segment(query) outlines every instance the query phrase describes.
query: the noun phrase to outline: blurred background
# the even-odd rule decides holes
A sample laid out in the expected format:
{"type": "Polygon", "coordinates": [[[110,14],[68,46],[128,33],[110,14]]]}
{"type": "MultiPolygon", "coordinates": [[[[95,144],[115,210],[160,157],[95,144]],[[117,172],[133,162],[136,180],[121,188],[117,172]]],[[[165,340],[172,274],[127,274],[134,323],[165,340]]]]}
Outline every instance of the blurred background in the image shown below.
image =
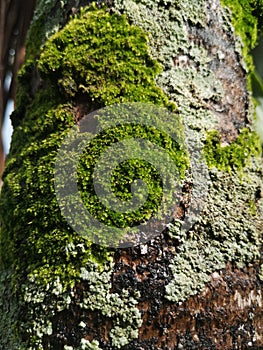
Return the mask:
{"type": "Polygon", "coordinates": [[[16,86],[15,85],[17,73],[23,62],[25,53],[25,41],[26,35],[34,10],[36,0],[25,0],[21,1],[13,0],[0,0],[0,186],[1,184],[1,177],[4,167],[5,156],[9,150],[10,140],[12,132],[12,129],[9,117],[14,107],[13,104],[16,86]]]}
{"type": "Polygon", "coordinates": [[[2,130],[2,134],[4,151],[5,155],[7,155],[9,151],[13,129],[11,123],[10,116],[12,112],[14,109],[14,104],[13,100],[9,100],[7,104],[3,122],[2,130]]]}

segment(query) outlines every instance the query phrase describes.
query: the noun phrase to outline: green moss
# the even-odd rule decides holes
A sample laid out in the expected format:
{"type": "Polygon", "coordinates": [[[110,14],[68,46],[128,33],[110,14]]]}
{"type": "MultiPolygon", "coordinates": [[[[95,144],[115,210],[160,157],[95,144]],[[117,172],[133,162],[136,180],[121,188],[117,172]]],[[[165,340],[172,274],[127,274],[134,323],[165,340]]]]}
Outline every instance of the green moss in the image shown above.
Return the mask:
{"type": "Polygon", "coordinates": [[[243,56],[246,62],[249,73],[248,78],[248,86],[251,91],[251,82],[252,78],[251,75],[254,71],[254,67],[253,60],[251,54],[251,50],[256,46],[258,38],[258,32],[262,30],[263,26],[263,0],[221,0],[222,4],[231,10],[232,16],[232,22],[235,29],[235,34],[241,37],[242,43],[242,48],[243,56]]]}
{"type": "Polygon", "coordinates": [[[263,1],[243,0],[239,1],[235,0],[223,0],[222,4],[228,7],[232,12],[232,18],[235,29],[237,35],[240,35],[244,44],[244,49],[247,55],[249,49],[254,48],[257,42],[258,26],[258,20],[257,15],[262,17],[263,9],[263,1]]]}
{"type": "MultiPolygon", "coordinates": [[[[1,266],[5,269],[10,268],[12,276],[9,286],[15,289],[15,294],[11,298],[17,308],[9,318],[17,312],[23,316],[13,329],[3,331],[1,337],[5,339],[6,348],[11,348],[14,343],[13,337],[17,339],[18,349],[41,348],[44,336],[48,340],[53,330],[53,316],[75,302],[72,287],[78,282],[83,281],[83,268],[99,276],[107,270],[108,279],[100,283],[97,279],[86,289],[95,288],[97,293],[87,293],[86,300],[93,298],[93,302],[85,302],[78,307],[89,310],[93,307],[108,317],[112,314],[115,324],[110,334],[115,347],[119,348],[138,335],[137,331],[141,321],[135,298],[124,292],[119,296],[110,292],[110,276],[112,267],[108,269],[109,260],[112,253],[109,249],[97,246],[75,233],[62,216],[56,199],[54,185],[54,167],[58,149],[66,135],[73,125],[78,101],[85,104],[88,110],[116,102],[144,102],[161,105],[174,110],[175,104],[170,102],[161,89],[156,86],[155,77],[161,70],[161,66],[148,53],[148,40],[142,29],[129,24],[125,16],[119,16],[93,6],[83,10],[60,31],[50,38],[43,47],[39,58],[38,50],[45,37],[29,48],[27,60],[19,75],[19,89],[16,112],[12,116],[15,128],[10,152],[7,162],[0,202],[1,222],[0,248],[1,252],[1,266]],[[41,89],[32,90],[36,70],[40,76],[41,89]],[[21,337],[27,339],[26,344],[22,345],[21,337]]],[[[187,166],[187,157],[182,151],[178,165],[182,176],[187,166]]],[[[146,130],[146,136],[150,136],[155,140],[160,136],[146,130]]],[[[28,37],[32,38],[34,26],[39,20],[37,16],[28,37]]],[[[171,152],[174,145],[164,138],[163,143],[167,143],[171,152]]],[[[85,170],[80,170],[80,177],[85,170]]],[[[54,5],[51,1],[49,9],[54,5]]]]}
{"type": "MultiPolygon", "coordinates": [[[[76,94],[84,96],[92,109],[94,105],[102,105],[119,101],[145,101],[160,104],[169,105],[168,100],[160,89],[155,86],[154,78],[161,68],[148,54],[147,39],[141,30],[134,26],[130,26],[124,16],[111,15],[104,10],[94,7],[84,10],[63,29],[52,37],[43,49],[37,66],[42,77],[49,80],[49,87],[41,89],[27,108],[23,122],[16,128],[7,165],[0,212],[9,212],[3,219],[2,250],[2,263],[9,264],[16,255],[16,244],[12,239],[12,232],[16,232],[17,241],[27,239],[22,246],[23,256],[18,264],[30,266],[26,269],[35,273],[36,268],[47,283],[49,269],[51,276],[62,275],[69,280],[76,276],[79,266],[77,262],[92,258],[90,245],[75,235],[62,219],[56,200],[53,185],[53,171],[56,153],[61,142],[74,122],[74,106],[62,102],[70,95],[72,99],[76,94]],[[70,244],[75,247],[76,259],[68,258],[64,248],[70,244]],[[84,255],[80,257],[77,246],[82,244],[86,247],[84,255]],[[10,226],[11,218],[18,217],[14,226],[10,226]],[[76,79],[71,85],[68,79],[76,79]],[[71,90],[64,89],[69,83],[71,90]],[[12,200],[4,194],[8,192],[12,200]],[[15,215],[11,209],[15,207],[15,215]],[[87,51],[87,56],[82,54],[87,51]]],[[[31,73],[25,68],[20,75],[20,84],[24,91],[28,90],[27,76],[31,73]]],[[[17,108],[20,113],[24,100],[20,97],[17,108]]],[[[101,252],[97,257],[100,261],[101,252]]]]}
{"type": "MultiPolygon", "coordinates": [[[[189,164],[188,155],[185,148],[163,132],[153,127],[148,127],[141,125],[121,125],[113,128],[107,128],[107,131],[94,139],[89,145],[90,146],[83,154],[83,156],[79,163],[79,187],[82,191],[82,199],[89,211],[95,217],[101,222],[109,226],[120,227],[122,228],[135,226],[142,222],[151,218],[158,209],[163,195],[163,182],[160,173],[167,175],[173,171],[169,167],[169,160],[173,162],[178,175],[178,180],[184,178],[185,172],[189,164]],[[158,170],[152,165],[142,159],[152,159],[152,149],[149,150],[145,149],[139,156],[138,151],[134,151],[134,156],[130,155],[130,159],[122,162],[114,169],[110,183],[111,189],[115,196],[123,201],[127,201],[131,199],[132,195],[130,188],[132,183],[138,179],[142,179],[147,184],[148,190],[147,197],[144,203],[137,209],[127,213],[118,212],[109,209],[102,204],[98,198],[93,186],[93,179],[92,175],[98,160],[102,153],[116,141],[120,142],[128,140],[129,138],[146,140],[159,147],[166,152],[160,155],[155,151],[155,162],[159,155],[159,169],[158,170]]],[[[146,112],[145,109],[140,110],[139,105],[136,105],[136,110],[141,115],[145,114],[145,118],[150,116],[152,119],[157,116],[150,113],[156,113],[156,107],[150,112],[149,104],[146,112]]],[[[172,126],[177,132],[181,129],[176,118],[172,126]]],[[[107,156],[111,158],[111,163],[118,162],[118,156],[112,156],[113,152],[107,156]]],[[[111,118],[115,119],[115,115],[110,112],[111,118]]],[[[102,231],[101,240],[105,235],[105,231],[102,231]]],[[[136,195],[141,196],[140,191],[136,195]]],[[[103,180],[101,186],[105,185],[103,180]]],[[[123,154],[123,147],[121,151],[123,154]]]]}
{"type": "MultiPolygon", "coordinates": [[[[54,35],[45,45],[39,59],[38,66],[40,74],[51,82],[56,81],[60,90],[61,95],[67,98],[86,99],[87,105],[93,108],[121,102],[141,102],[154,103],[154,105],[163,105],[171,109],[175,109],[175,104],[169,102],[162,90],[156,86],[154,78],[161,70],[161,65],[151,58],[148,51],[148,39],[142,30],[135,26],[129,24],[125,16],[111,14],[93,6],[83,11],[59,32],[54,35]],[[84,33],[94,33],[88,36],[84,33]]],[[[154,142],[168,151],[177,164],[180,175],[182,177],[188,165],[188,157],[183,149],[168,137],[152,129],[147,131],[145,126],[132,127],[125,125],[121,119],[122,126],[112,128],[95,139],[90,145],[93,152],[89,149],[85,152],[79,167],[79,186],[82,190],[82,197],[88,209],[105,224],[120,227],[132,226],[149,218],[158,207],[162,193],[160,181],[151,166],[133,161],[128,161],[122,164],[120,171],[125,179],[120,187],[120,182],[113,175],[114,190],[116,194],[126,192],[127,196],[121,196],[122,201],[129,199],[131,182],[137,177],[149,180],[157,177],[151,184],[149,199],[144,207],[130,215],[119,214],[113,211],[109,212],[99,201],[93,188],[93,183],[92,173],[97,160],[104,149],[113,143],[134,136],[154,142]]],[[[173,129],[179,134],[180,127],[180,118],[175,113],[173,129]]],[[[149,106],[147,113],[142,110],[146,118],[154,118],[156,113],[158,113],[149,106]]],[[[117,121],[118,114],[109,116],[117,121]]],[[[99,124],[104,123],[100,117],[99,124]]],[[[106,236],[103,231],[100,236],[106,236]]]]}
{"type": "Polygon", "coordinates": [[[163,105],[168,104],[168,99],[156,85],[154,81],[155,76],[161,71],[160,65],[149,56],[148,50],[147,37],[137,26],[129,25],[125,16],[120,16],[106,12],[103,9],[99,10],[95,7],[88,10],[82,10],[80,16],[73,18],[67,26],[51,38],[46,44],[40,57],[38,66],[41,73],[50,79],[57,81],[61,92],[70,98],[80,94],[88,96],[91,100],[100,106],[121,102],[135,101],[139,102],[152,102],[163,105]]]}
{"type": "Polygon", "coordinates": [[[252,156],[260,156],[261,152],[261,143],[258,135],[245,127],[241,132],[236,140],[229,145],[225,146],[222,146],[219,133],[216,130],[207,132],[206,143],[205,141],[204,151],[207,163],[210,168],[216,167],[222,171],[232,172],[230,171],[234,170],[242,171],[248,164],[252,156]]]}
{"type": "Polygon", "coordinates": [[[1,342],[1,348],[4,349],[17,350],[21,344],[21,340],[16,338],[16,334],[17,326],[19,318],[17,305],[14,296],[14,290],[11,286],[12,268],[4,270],[1,266],[0,268],[0,308],[1,312],[0,317],[0,326],[1,332],[0,336],[1,342]]]}

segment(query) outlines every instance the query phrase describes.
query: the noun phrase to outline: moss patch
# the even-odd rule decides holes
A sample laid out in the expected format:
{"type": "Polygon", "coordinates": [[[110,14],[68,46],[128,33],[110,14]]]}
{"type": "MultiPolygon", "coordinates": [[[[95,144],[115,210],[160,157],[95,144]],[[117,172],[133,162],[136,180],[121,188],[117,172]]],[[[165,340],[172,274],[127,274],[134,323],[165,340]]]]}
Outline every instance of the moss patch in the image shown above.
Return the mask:
{"type": "Polygon", "coordinates": [[[253,60],[251,54],[251,50],[256,46],[258,37],[258,32],[263,29],[263,0],[221,0],[222,4],[231,10],[232,16],[232,22],[235,29],[235,34],[241,37],[242,43],[242,48],[243,56],[246,62],[249,71],[248,80],[249,87],[251,90],[251,75],[254,71],[254,67],[253,60]]]}
{"type": "MultiPolygon", "coordinates": [[[[43,342],[50,343],[53,331],[57,331],[53,317],[58,313],[68,309],[74,299],[73,285],[83,280],[83,268],[99,277],[106,269],[109,278],[101,283],[96,280],[90,288],[101,288],[102,292],[93,296],[98,311],[114,313],[115,324],[110,333],[113,345],[118,348],[124,345],[137,335],[137,330],[140,324],[140,315],[136,309],[136,300],[128,294],[111,296],[109,279],[112,269],[108,267],[111,251],[94,245],[74,232],[61,215],[54,191],[54,167],[58,149],[65,136],[74,123],[78,101],[86,105],[88,111],[111,103],[132,101],[152,103],[174,109],[176,104],[170,102],[160,88],[156,86],[155,77],[161,70],[161,66],[148,53],[148,39],[143,31],[134,25],[130,25],[125,17],[92,6],[83,10],[59,32],[49,39],[38,57],[39,42],[29,50],[27,60],[19,78],[20,93],[17,102],[17,111],[12,115],[15,128],[6,168],[0,202],[1,222],[0,246],[1,250],[1,265],[3,269],[11,268],[12,279],[8,284],[9,296],[1,306],[1,316],[10,307],[9,302],[16,306],[16,310],[10,314],[10,322],[4,321],[7,325],[14,324],[14,329],[2,327],[0,339],[11,350],[16,339],[17,348],[34,349],[43,347],[43,342]],[[36,71],[40,76],[40,85],[32,92],[36,71]],[[18,326],[12,318],[14,314],[19,314],[20,322],[18,326]],[[12,295],[12,287],[17,292],[12,295]]],[[[81,337],[67,342],[67,346],[80,346],[81,337]]],[[[92,302],[76,306],[83,310],[91,310],[92,302]]],[[[181,162],[180,170],[183,175],[186,162],[181,162]]],[[[80,177],[85,170],[80,168],[80,177]]],[[[78,329],[79,334],[83,334],[84,330],[78,329]]],[[[92,293],[85,298],[92,298],[92,293]]]]}
{"type": "Polygon", "coordinates": [[[206,157],[207,165],[211,168],[215,166],[222,171],[230,172],[234,170],[242,171],[248,164],[252,156],[260,156],[261,152],[261,145],[260,140],[257,134],[245,128],[242,131],[236,140],[229,145],[225,146],[221,146],[220,136],[217,131],[212,131],[208,132],[204,148],[204,152],[206,157]]]}
{"type": "Polygon", "coordinates": [[[69,24],[62,30],[54,35],[47,43],[40,57],[38,65],[40,72],[52,80],[57,80],[61,92],[71,97],[81,94],[88,95],[92,102],[102,106],[125,101],[150,102],[163,105],[168,103],[168,99],[156,85],[154,81],[155,76],[161,71],[160,65],[149,56],[147,38],[143,31],[137,27],[129,24],[125,16],[118,16],[93,7],[88,10],[82,10],[80,16],[71,20],[69,24]]]}

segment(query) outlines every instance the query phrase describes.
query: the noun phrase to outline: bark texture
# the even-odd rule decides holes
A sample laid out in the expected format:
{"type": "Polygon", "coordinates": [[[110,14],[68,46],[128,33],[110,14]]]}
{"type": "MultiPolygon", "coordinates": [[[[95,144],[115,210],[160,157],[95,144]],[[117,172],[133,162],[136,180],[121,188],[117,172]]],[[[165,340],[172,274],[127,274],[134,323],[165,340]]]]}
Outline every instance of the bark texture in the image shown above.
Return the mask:
{"type": "MultiPolygon", "coordinates": [[[[235,13],[233,0],[232,13],[217,0],[179,1],[109,1],[91,5],[88,1],[38,1],[27,39],[27,55],[18,80],[17,108],[13,116],[14,134],[1,195],[1,211],[0,349],[64,349],[123,350],[222,349],[260,349],[263,345],[262,293],[263,289],[262,232],[263,227],[262,164],[260,141],[253,129],[254,109],[250,88],[251,59],[247,52],[253,45],[257,28],[254,3],[244,1],[244,16],[250,14],[250,23],[244,23],[242,34],[233,26],[235,13]],[[54,164],[59,145],[74,123],[85,117],[89,112],[105,105],[121,102],[149,102],[171,108],[176,104],[175,114],[193,134],[201,147],[207,166],[207,177],[204,186],[205,197],[198,215],[190,210],[194,194],[193,161],[185,173],[183,190],[180,202],[174,209],[172,223],[157,237],[131,248],[116,249],[98,246],[75,233],[61,215],[54,191],[54,164]],[[192,222],[187,233],[179,229],[188,216],[192,222]],[[123,46],[128,55],[120,54],[123,46]],[[112,39],[118,36],[118,44],[112,39]]],[[[258,13],[262,13],[263,4],[258,1],[258,13]]]]}

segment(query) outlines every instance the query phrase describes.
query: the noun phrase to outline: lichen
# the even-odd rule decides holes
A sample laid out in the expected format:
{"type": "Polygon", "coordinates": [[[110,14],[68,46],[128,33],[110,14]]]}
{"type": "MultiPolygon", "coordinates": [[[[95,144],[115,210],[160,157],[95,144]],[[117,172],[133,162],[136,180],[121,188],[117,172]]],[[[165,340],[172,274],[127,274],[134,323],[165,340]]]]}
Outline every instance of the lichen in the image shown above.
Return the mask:
{"type": "Polygon", "coordinates": [[[81,343],[80,347],[76,348],[71,347],[73,346],[69,346],[65,345],[64,348],[64,350],[102,350],[101,346],[100,348],[99,346],[99,342],[95,340],[94,340],[91,342],[85,339],[81,339],[81,343]]]}
{"type": "MultiPolygon", "coordinates": [[[[39,278],[38,274],[32,275],[26,283],[22,286],[21,291],[25,302],[31,311],[26,322],[20,325],[20,331],[25,332],[30,339],[34,339],[34,348],[37,346],[42,349],[43,343],[43,336],[51,336],[55,330],[52,321],[54,316],[64,310],[69,310],[74,304],[81,310],[90,310],[99,313],[113,322],[113,326],[109,333],[113,345],[118,349],[127,344],[130,339],[138,338],[138,328],[142,325],[141,315],[136,306],[137,302],[135,298],[139,298],[139,294],[135,291],[132,297],[127,290],[123,290],[121,294],[109,292],[112,288],[111,281],[111,277],[113,265],[112,262],[104,264],[103,268],[95,263],[89,262],[81,268],[80,278],[85,287],[84,293],[81,301],[75,302],[76,298],[73,287],[65,289],[63,285],[63,281],[58,277],[51,282],[45,285],[39,278]]],[[[99,343],[95,340],[91,343],[83,337],[78,346],[74,345],[74,349],[99,349],[99,343]]],[[[85,330],[86,325],[84,321],[80,321],[79,328],[85,330]]],[[[73,344],[68,344],[69,348],[73,344]]]]}
{"type": "MultiPolygon", "coordinates": [[[[86,309],[96,310],[106,317],[114,320],[114,325],[110,332],[110,337],[112,341],[112,345],[118,349],[129,343],[130,340],[138,337],[138,329],[142,324],[141,314],[136,307],[137,303],[136,299],[130,296],[128,290],[122,290],[121,296],[116,293],[109,293],[111,286],[110,280],[112,271],[111,269],[104,269],[103,273],[99,273],[94,269],[93,271],[89,271],[83,268],[81,274],[82,279],[90,284],[89,292],[84,292],[83,301],[80,306],[86,309]],[[123,324],[127,325],[124,327],[119,325],[123,324]]],[[[134,294],[137,298],[141,295],[134,290],[134,294]]]]}
{"type": "Polygon", "coordinates": [[[259,276],[260,280],[263,281],[263,263],[260,267],[259,276]]]}
{"type": "Polygon", "coordinates": [[[260,171],[260,161],[253,160],[256,164],[251,164],[245,168],[244,181],[241,180],[240,175],[237,170],[232,170],[230,174],[211,167],[210,174],[211,181],[205,206],[194,228],[186,235],[181,235],[179,229],[174,225],[170,226],[170,234],[179,244],[177,253],[170,265],[174,278],[166,287],[167,297],[168,299],[176,302],[185,300],[190,295],[194,295],[196,291],[202,289],[210,279],[210,273],[213,271],[223,269],[228,261],[232,262],[239,267],[250,263],[259,259],[260,255],[260,248],[262,239],[261,234],[263,225],[260,217],[263,207],[263,200],[255,196],[262,190],[262,168],[260,171]]]}
{"type": "Polygon", "coordinates": [[[26,45],[27,49],[26,51],[27,59],[27,65],[33,61],[38,54],[40,49],[44,44],[49,37],[60,29],[62,20],[65,15],[65,9],[68,2],[67,0],[63,1],[47,0],[38,0],[35,8],[34,15],[32,19],[29,31],[27,35],[27,41],[26,45]],[[47,22],[46,18],[51,12],[52,15],[47,22]]]}
{"type": "Polygon", "coordinates": [[[99,347],[99,343],[95,340],[94,340],[91,342],[88,341],[84,339],[82,339],[81,344],[81,348],[79,349],[84,350],[103,350],[99,347]]]}
{"type": "MultiPolygon", "coordinates": [[[[169,234],[178,244],[174,258],[170,265],[173,278],[166,287],[166,297],[171,301],[177,302],[182,301],[195,294],[209,281],[210,275],[213,271],[223,268],[228,260],[239,266],[258,260],[261,242],[262,220],[262,198],[256,196],[262,189],[262,162],[260,156],[260,148],[258,136],[249,129],[239,130],[239,137],[229,145],[221,145],[218,129],[218,120],[216,115],[206,107],[209,99],[217,101],[224,97],[224,91],[220,81],[211,70],[209,52],[201,45],[197,46],[195,42],[190,40],[188,28],[185,24],[186,19],[192,23],[196,23],[196,18],[199,18],[198,26],[205,26],[205,2],[186,4],[178,1],[175,5],[168,1],[161,7],[158,1],[145,0],[140,2],[129,0],[123,1],[115,0],[116,8],[121,13],[125,13],[132,22],[140,26],[149,36],[149,43],[152,55],[162,64],[163,70],[156,78],[157,83],[171,100],[175,101],[179,112],[186,126],[190,127],[202,145],[210,171],[207,198],[203,211],[195,219],[196,224],[192,228],[187,235],[179,229],[182,223],[178,220],[169,226],[169,234]]],[[[233,27],[226,12],[222,10],[221,16],[226,30],[233,33],[233,27]]],[[[251,28],[249,48],[254,46],[256,31],[255,26],[251,28]]],[[[247,111],[249,119],[253,120],[253,108],[247,111]]],[[[191,182],[191,175],[185,179],[191,182]]],[[[249,56],[247,48],[245,52],[249,56]]]]}
{"type": "Polygon", "coordinates": [[[187,27],[185,24],[186,17],[190,22],[196,23],[198,17],[198,23],[201,27],[205,25],[205,11],[206,1],[200,1],[196,3],[191,2],[189,6],[180,1],[176,5],[168,2],[167,8],[164,6],[159,6],[159,2],[150,1],[139,1],[126,0],[124,1],[115,1],[115,6],[119,13],[125,13],[129,19],[133,23],[141,27],[149,35],[149,44],[152,56],[162,64],[162,72],[157,75],[156,80],[157,84],[171,100],[176,102],[178,110],[185,124],[199,131],[206,126],[207,130],[214,128],[217,124],[217,118],[205,106],[205,100],[210,98],[215,100],[220,99],[223,93],[223,89],[219,81],[215,77],[209,66],[210,59],[207,50],[189,39],[189,35],[187,27]],[[184,64],[179,64],[181,59],[187,60],[184,64]],[[175,63],[176,58],[179,63],[175,63]]]}

